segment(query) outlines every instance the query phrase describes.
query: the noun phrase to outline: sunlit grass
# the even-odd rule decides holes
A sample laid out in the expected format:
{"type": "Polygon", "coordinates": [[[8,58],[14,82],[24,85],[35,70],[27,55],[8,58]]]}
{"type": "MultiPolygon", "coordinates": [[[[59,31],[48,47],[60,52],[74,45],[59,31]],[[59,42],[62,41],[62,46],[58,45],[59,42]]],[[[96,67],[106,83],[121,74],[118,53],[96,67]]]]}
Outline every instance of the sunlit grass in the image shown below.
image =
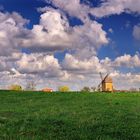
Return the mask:
{"type": "Polygon", "coordinates": [[[4,91],[0,91],[0,139],[8,139],[17,140],[21,139],[50,140],[107,140],[140,140],[140,94],[120,94],[122,93],[117,94],[107,93],[109,94],[91,93],[54,93],[50,94],[39,92],[19,92],[10,91],[8,92],[4,91]]]}

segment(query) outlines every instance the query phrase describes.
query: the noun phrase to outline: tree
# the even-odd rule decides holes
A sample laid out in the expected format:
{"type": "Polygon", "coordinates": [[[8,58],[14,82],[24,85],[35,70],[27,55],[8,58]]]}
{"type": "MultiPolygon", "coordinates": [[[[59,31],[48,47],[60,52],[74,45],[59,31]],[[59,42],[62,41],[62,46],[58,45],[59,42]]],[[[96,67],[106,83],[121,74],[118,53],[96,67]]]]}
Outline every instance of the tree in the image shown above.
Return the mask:
{"type": "Polygon", "coordinates": [[[132,92],[136,92],[137,90],[137,89],[132,87],[132,89],[131,87],[129,91],[132,92]]]}
{"type": "Polygon", "coordinates": [[[91,87],[91,91],[94,92],[96,91],[96,87],[91,87]]]}
{"type": "Polygon", "coordinates": [[[85,86],[86,87],[82,87],[84,88],[80,91],[85,92],[90,92],[90,88],[85,86]]]}
{"type": "Polygon", "coordinates": [[[33,91],[36,90],[36,85],[34,81],[31,81],[27,83],[26,88],[25,90],[29,91],[33,91]]]}
{"type": "Polygon", "coordinates": [[[70,88],[67,86],[61,86],[57,89],[61,92],[66,92],[70,91],[70,88]]]}
{"type": "Polygon", "coordinates": [[[18,85],[11,85],[9,88],[9,90],[22,91],[22,86],[18,85]]]}

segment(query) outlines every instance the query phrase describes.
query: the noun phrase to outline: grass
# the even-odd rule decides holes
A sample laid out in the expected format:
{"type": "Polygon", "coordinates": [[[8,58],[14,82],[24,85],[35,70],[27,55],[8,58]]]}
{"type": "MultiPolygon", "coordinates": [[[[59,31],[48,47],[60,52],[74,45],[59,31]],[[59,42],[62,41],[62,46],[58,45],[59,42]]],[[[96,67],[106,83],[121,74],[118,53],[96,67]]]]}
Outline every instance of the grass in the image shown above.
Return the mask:
{"type": "Polygon", "coordinates": [[[38,92],[24,92],[4,91],[0,91],[0,139],[5,140],[140,140],[140,94],[120,94],[122,93],[116,94],[105,94],[75,93],[56,93],[50,94],[38,92]]]}

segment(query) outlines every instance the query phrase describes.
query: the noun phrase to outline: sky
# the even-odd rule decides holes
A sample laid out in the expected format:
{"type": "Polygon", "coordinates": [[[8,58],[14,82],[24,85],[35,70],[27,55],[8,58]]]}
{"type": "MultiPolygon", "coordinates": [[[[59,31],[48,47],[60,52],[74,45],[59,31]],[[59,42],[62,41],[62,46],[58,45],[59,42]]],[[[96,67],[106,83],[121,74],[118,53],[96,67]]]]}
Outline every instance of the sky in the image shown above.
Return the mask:
{"type": "Polygon", "coordinates": [[[34,81],[39,90],[45,87],[49,87],[55,90],[60,86],[66,85],[70,87],[71,90],[80,90],[83,86],[97,87],[101,80],[99,73],[101,72],[104,76],[109,73],[113,80],[115,90],[116,89],[121,89],[140,88],[140,0],[70,0],[4,0],[0,0],[0,88],[7,88],[12,84],[19,84],[25,87],[29,82],[34,81]]]}

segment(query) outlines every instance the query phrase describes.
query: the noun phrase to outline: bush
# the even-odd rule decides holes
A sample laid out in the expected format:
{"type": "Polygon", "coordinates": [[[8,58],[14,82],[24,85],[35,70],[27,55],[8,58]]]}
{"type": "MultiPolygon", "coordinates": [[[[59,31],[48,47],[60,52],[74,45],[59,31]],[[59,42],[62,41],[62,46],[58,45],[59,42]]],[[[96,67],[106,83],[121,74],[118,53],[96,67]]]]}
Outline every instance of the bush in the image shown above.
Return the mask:
{"type": "Polygon", "coordinates": [[[57,89],[61,92],[66,92],[70,91],[70,88],[67,86],[61,86],[57,89]]]}
{"type": "Polygon", "coordinates": [[[83,92],[90,92],[90,88],[88,87],[82,87],[84,88],[80,91],[83,92]]]}
{"type": "Polygon", "coordinates": [[[8,88],[11,90],[20,91],[22,91],[22,87],[19,85],[12,85],[8,88]]]}
{"type": "Polygon", "coordinates": [[[31,81],[27,83],[25,90],[28,91],[35,91],[36,89],[36,83],[33,81],[31,81]]]}

